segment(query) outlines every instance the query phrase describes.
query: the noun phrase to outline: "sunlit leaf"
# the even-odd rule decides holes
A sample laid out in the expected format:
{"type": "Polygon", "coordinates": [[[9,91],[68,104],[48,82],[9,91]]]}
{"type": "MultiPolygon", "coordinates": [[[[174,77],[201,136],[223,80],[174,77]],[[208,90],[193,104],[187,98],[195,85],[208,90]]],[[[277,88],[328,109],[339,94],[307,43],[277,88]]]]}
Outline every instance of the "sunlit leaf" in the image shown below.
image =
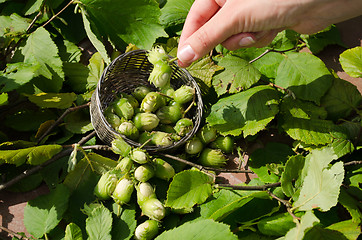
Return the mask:
{"type": "Polygon", "coordinates": [[[168,0],[165,5],[161,10],[161,15],[160,20],[161,24],[167,27],[169,27],[184,23],[184,22],[194,0],[186,0],[182,1],[176,0],[168,0]]]}
{"type": "Polygon", "coordinates": [[[323,62],[317,57],[307,53],[301,53],[289,52],[291,53],[286,53],[285,58],[279,65],[277,75],[275,80],[275,84],[281,87],[286,88],[293,92],[297,98],[304,100],[314,101],[315,103],[319,104],[321,98],[326,92],[332,84],[334,78],[329,71],[323,62]]]}
{"type": "Polygon", "coordinates": [[[309,35],[301,35],[302,40],[303,39],[307,46],[313,54],[317,54],[323,50],[326,46],[331,45],[339,45],[343,47],[345,47],[345,45],[342,40],[341,37],[340,33],[337,27],[333,25],[332,25],[317,33],[309,35]]]}
{"type": "Polygon", "coordinates": [[[132,43],[141,48],[146,49],[150,49],[157,38],[167,36],[163,28],[159,23],[160,11],[157,1],[137,0],[131,2],[126,0],[114,0],[110,1],[98,0],[81,0],[83,6],[87,12],[89,21],[96,26],[103,36],[108,36],[111,41],[119,48],[125,47],[128,43],[132,43]]]}
{"type": "Polygon", "coordinates": [[[305,161],[305,157],[301,155],[297,155],[289,158],[285,166],[284,172],[282,173],[281,180],[281,186],[285,195],[289,197],[296,196],[295,193],[301,186],[302,182],[300,181],[302,180],[301,176],[305,161]]]}
{"type": "Polygon", "coordinates": [[[49,80],[46,81],[37,81],[36,86],[44,91],[57,92],[61,89],[64,79],[64,73],[62,67],[62,62],[58,54],[58,49],[51,37],[49,32],[40,26],[39,28],[30,34],[30,35],[27,39],[25,46],[22,49],[22,53],[24,56],[24,62],[29,64],[40,65],[40,68],[37,70],[38,74],[49,80]]]}
{"type": "Polygon", "coordinates": [[[208,87],[212,87],[212,78],[215,73],[216,72],[225,68],[222,67],[217,65],[208,57],[205,58],[203,58],[200,60],[195,62],[187,68],[187,69],[193,77],[195,77],[203,81],[208,87]]]}
{"type": "Polygon", "coordinates": [[[342,66],[343,70],[351,76],[354,77],[362,77],[362,47],[354,47],[356,48],[349,49],[343,52],[340,56],[339,60],[342,66]]]}
{"type": "Polygon", "coordinates": [[[261,75],[259,71],[247,61],[237,56],[227,55],[221,59],[218,63],[219,66],[224,67],[223,71],[213,77],[212,85],[213,85],[216,91],[219,96],[226,93],[236,93],[249,88],[259,80],[261,75]]]}
{"type": "Polygon", "coordinates": [[[96,28],[91,22],[89,19],[89,17],[83,9],[82,12],[82,17],[84,25],[84,27],[88,37],[99,53],[102,57],[104,61],[108,64],[111,62],[104,45],[102,41],[96,33],[94,32],[96,28]]]}
{"type": "Polygon", "coordinates": [[[58,185],[56,189],[50,192],[49,194],[40,196],[28,202],[24,209],[24,224],[28,232],[38,238],[42,237],[44,234],[48,233],[57,226],[66,210],[68,205],[69,193],[68,189],[63,185],[58,185]]]}
{"type": "Polygon", "coordinates": [[[0,150],[0,161],[2,160],[3,161],[10,164],[14,164],[17,166],[19,166],[25,163],[25,162],[32,165],[38,165],[48,160],[53,156],[58,153],[62,150],[62,146],[60,145],[40,145],[42,146],[38,146],[21,149],[13,150],[0,150]]]}
{"type": "Polygon", "coordinates": [[[82,233],[81,229],[75,224],[73,223],[69,223],[71,224],[68,224],[65,230],[65,235],[64,240],[83,240],[82,233]]]}
{"type": "Polygon", "coordinates": [[[308,211],[316,208],[322,211],[328,211],[329,209],[337,204],[341,185],[344,178],[344,170],[342,161],[329,166],[329,163],[337,158],[333,151],[327,147],[321,150],[313,150],[306,158],[305,171],[307,172],[302,185],[298,199],[292,205],[302,211],[308,211]]]}
{"type": "Polygon", "coordinates": [[[229,226],[225,224],[216,222],[207,218],[206,220],[201,220],[193,222],[189,222],[171,230],[163,232],[162,234],[158,236],[155,240],[170,240],[168,239],[181,240],[185,239],[192,240],[206,239],[211,240],[217,240],[221,239],[226,240],[236,240],[238,239],[230,230],[229,226]]]}
{"type": "Polygon", "coordinates": [[[8,94],[6,93],[1,93],[0,96],[0,106],[8,104],[8,94]]]}
{"type": "Polygon", "coordinates": [[[358,237],[361,233],[361,229],[358,223],[354,222],[351,220],[347,220],[336,223],[335,223],[327,227],[327,229],[334,230],[343,233],[344,236],[349,240],[359,239],[358,238],[358,237]]]}
{"type": "Polygon", "coordinates": [[[42,108],[52,108],[65,109],[71,107],[76,98],[77,97],[75,93],[38,93],[40,94],[28,95],[27,96],[29,100],[37,105],[42,108]]]}
{"type": "Polygon", "coordinates": [[[211,195],[212,191],[211,185],[212,181],[208,175],[202,172],[198,171],[191,170],[187,170],[179,173],[175,175],[170,185],[167,195],[166,206],[177,209],[184,208],[191,208],[196,204],[200,204],[206,201],[207,198],[211,195]]]}
{"type": "Polygon", "coordinates": [[[112,224],[112,217],[111,213],[107,208],[102,205],[99,205],[99,206],[93,209],[86,220],[86,230],[90,239],[105,240],[111,240],[112,238],[110,232],[111,234],[112,224]]]}
{"type": "Polygon", "coordinates": [[[242,92],[220,99],[217,103],[212,106],[210,115],[206,119],[210,124],[218,130],[221,134],[226,135],[228,134],[237,136],[243,133],[243,136],[253,135],[264,129],[269,122],[273,119],[278,112],[278,104],[279,98],[278,91],[268,86],[257,86],[242,92]]]}
{"type": "Polygon", "coordinates": [[[281,240],[287,240],[291,239],[296,240],[302,240],[306,232],[311,228],[318,223],[319,223],[319,219],[310,211],[307,211],[301,218],[300,223],[296,225],[296,227],[289,230],[285,237],[279,238],[281,240]]]}
{"type": "Polygon", "coordinates": [[[1,89],[1,91],[7,92],[13,90],[17,89],[22,86],[31,81],[34,77],[38,76],[38,70],[40,67],[40,65],[20,62],[18,63],[8,64],[5,73],[0,73],[0,85],[3,85],[1,89]]]}

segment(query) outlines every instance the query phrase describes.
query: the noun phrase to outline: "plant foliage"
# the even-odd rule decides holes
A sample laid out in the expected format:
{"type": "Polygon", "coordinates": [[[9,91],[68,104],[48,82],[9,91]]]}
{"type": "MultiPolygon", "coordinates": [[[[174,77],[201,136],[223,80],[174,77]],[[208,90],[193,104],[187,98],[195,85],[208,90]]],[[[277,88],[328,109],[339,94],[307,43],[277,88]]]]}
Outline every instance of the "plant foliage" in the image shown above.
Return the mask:
{"type": "MultiPolygon", "coordinates": [[[[131,167],[124,163],[132,147],[125,142],[126,152],[121,156],[102,143],[94,133],[89,106],[92,95],[103,72],[118,55],[136,49],[150,50],[154,45],[161,45],[171,57],[175,57],[180,32],[193,0],[82,0],[22,1],[0,0],[0,191],[29,190],[44,182],[50,191],[26,203],[23,222],[30,236],[39,239],[133,239],[139,233],[141,224],[150,219],[157,220],[157,233],[153,238],[160,239],[357,239],[361,232],[362,214],[361,168],[362,96],[355,86],[335,75],[316,54],[332,43],[344,47],[336,25],[312,35],[302,35],[290,30],[281,31],[269,46],[262,48],[250,48],[230,51],[219,45],[208,55],[186,68],[200,86],[204,103],[204,117],[200,125],[216,133],[207,143],[199,131],[192,140],[202,139],[199,145],[215,153],[212,163],[233,159],[253,172],[253,179],[238,185],[225,184],[223,177],[236,175],[219,174],[232,168],[231,160],[227,170],[200,165],[199,154],[186,154],[183,147],[168,153],[150,153],[150,159],[158,158],[162,164],[154,168],[164,171],[148,180],[150,195],[140,196],[139,189],[141,184],[135,177],[136,162],[131,167]],[[128,204],[121,204],[110,191],[102,199],[93,191],[104,174],[113,174],[113,180],[129,179],[132,184],[128,204]],[[227,142],[233,151],[226,153],[216,147],[227,142]],[[143,203],[152,199],[151,210],[145,208],[143,203]]],[[[344,71],[352,77],[362,77],[362,47],[344,50],[338,59],[344,71]]],[[[112,183],[107,183],[107,189],[112,189],[112,183]]]]}

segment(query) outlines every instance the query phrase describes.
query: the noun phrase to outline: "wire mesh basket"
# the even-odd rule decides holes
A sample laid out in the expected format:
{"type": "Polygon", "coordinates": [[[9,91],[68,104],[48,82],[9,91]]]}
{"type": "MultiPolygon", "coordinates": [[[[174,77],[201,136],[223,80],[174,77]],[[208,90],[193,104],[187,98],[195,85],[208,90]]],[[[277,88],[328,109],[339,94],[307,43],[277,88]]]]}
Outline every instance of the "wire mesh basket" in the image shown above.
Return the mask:
{"type": "MultiPolygon", "coordinates": [[[[121,137],[130,145],[139,148],[141,144],[126,137],[115,130],[107,121],[103,113],[110,103],[121,93],[131,94],[135,88],[142,86],[146,86],[153,90],[157,89],[149,83],[148,78],[154,66],[147,59],[147,50],[135,50],[123,54],[116,58],[104,71],[95,91],[92,96],[90,108],[91,122],[99,138],[105,143],[110,145],[114,139],[121,137]]],[[[182,145],[195,134],[199,127],[202,117],[203,104],[200,89],[198,85],[192,77],[186,70],[179,67],[174,62],[171,64],[172,72],[170,83],[172,87],[176,89],[184,85],[192,86],[195,90],[195,105],[186,113],[185,117],[192,119],[194,125],[192,130],[178,141],[168,146],[161,146],[147,145],[142,148],[152,152],[161,151],[165,151],[177,148],[182,145]]]]}

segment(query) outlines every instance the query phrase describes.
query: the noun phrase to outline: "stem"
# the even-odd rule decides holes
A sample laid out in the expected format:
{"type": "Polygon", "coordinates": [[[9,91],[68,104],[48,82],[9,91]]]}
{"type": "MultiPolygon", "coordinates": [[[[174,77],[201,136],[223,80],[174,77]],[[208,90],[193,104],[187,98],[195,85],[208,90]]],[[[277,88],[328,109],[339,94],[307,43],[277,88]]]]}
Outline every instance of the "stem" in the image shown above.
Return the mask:
{"type": "Polygon", "coordinates": [[[268,53],[272,51],[271,49],[267,49],[267,50],[262,53],[262,54],[255,58],[249,61],[250,64],[261,58],[268,53]]]}
{"type": "Polygon", "coordinates": [[[194,89],[195,93],[193,96],[193,100],[192,101],[186,110],[184,111],[183,116],[184,118],[187,113],[193,106],[196,102],[195,100],[196,98],[196,89],[194,89]]]}
{"type": "Polygon", "coordinates": [[[241,186],[237,185],[223,184],[216,184],[215,187],[219,188],[223,188],[237,190],[252,190],[265,191],[269,188],[279,187],[282,184],[279,182],[276,183],[268,184],[257,186],[241,186]]]}
{"type": "Polygon", "coordinates": [[[29,238],[23,236],[7,228],[0,225],[0,230],[4,231],[19,239],[29,240],[29,238]]]}
{"type": "Polygon", "coordinates": [[[32,28],[36,21],[41,15],[42,14],[40,10],[38,13],[39,14],[37,14],[29,25],[27,29],[26,30],[27,34],[31,28],[32,28]]]}
{"type": "Polygon", "coordinates": [[[87,154],[82,147],[80,147],[76,144],[75,143],[75,148],[80,149],[80,151],[81,151],[88,162],[90,166],[92,171],[94,172],[95,171],[93,166],[92,165],[91,161],[88,156],[87,154]]]}
{"type": "Polygon", "coordinates": [[[169,58],[168,62],[171,63],[179,59],[177,58],[179,57],[175,57],[170,59],[169,58]]]}
{"type": "Polygon", "coordinates": [[[169,154],[163,153],[158,153],[158,154],[171,159],[184,163],[188,165],[196,168],[202,171],[213,171],[219,173],[223,172],[232,173],[254,173],[250,170],[244,170],[230,169],[214,168],[203,166],[175,156],[169,154]]]}
{"type": "Polygon", "coordinates": [[[352,161],[344,163],[344,166],[358,165],[362,164],[362,160],[358,160],[360,161],[357,160],[356,161],[352,161]]]}
{"type": "Polygon", "coordinates": [[[59,12],[54,15],[46,22],[41,26],[44,27],[53,20],[61,13],[73,3],[74,3],[75,0],[70,0],[72,1],[68,2],[68,4],[62,8],[59,12]]]}
{"type": "Polygon", "coordinates": [[[38,140],[37,143],[38,145],[53,129],[61,123],[66,116],[70,113],[84,108],[89,107],[90,103],[89,101],[87,104],[82,105],[70,108],[69,108],[53,123],[41,136],[38,140]]]}
{"type": "MultiPolygon", "coordinates": [[[[22,173],[18,175],[4,184],[0,184],[0,191],[5,189],[15,184],[20,181],[26,177],[31,175],[39,171],[46,166],[68,155],[72,152],[73,148],[67,148],[55,155],[49,160],[45,162],[30,169],[26,170],[22,173]]],[[[93,132],[86,136],[81,139],[77,144],[82,145],[86,143],[90,139],[96,135],[95,131],[93,131],[93,132]]]]}

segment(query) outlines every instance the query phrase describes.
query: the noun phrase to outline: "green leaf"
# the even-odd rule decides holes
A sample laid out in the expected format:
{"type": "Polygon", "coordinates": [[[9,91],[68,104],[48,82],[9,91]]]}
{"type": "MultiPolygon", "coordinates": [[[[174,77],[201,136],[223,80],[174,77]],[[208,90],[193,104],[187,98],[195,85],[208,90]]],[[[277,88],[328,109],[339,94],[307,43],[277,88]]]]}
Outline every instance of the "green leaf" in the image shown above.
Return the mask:
{"type": "Polygon", "coordinates": [[[8,38],[12,39],[13,35],[7,35],[9,32],[18,34],[21,33],[25,33],[27,28],[28,28],[30,21],[29,19],[25,18],[22,17],[15,13],[14,13],[9,16],[0,16],[0,39],[4,38],[4,39],[8,38]]]}
{"type": "Polygon", "coordinates": [[[73,133],[82,134],[83,134],[89,131],[93,130],[93,126],[90,121],[89,113],[86,111],[78,110],[80,111],[73,112],[67,115],[64,120],[66,125],[65,124],[66,129],[73,133]]]}
{"type": "Polygon", "coordinates": [[[335,153],[338,157],[339,158],[353,152],[354,151],[354,147],[353,143],[349,140],[341,138],[335,138],[331,144],[331,146],[333,149],[335,153]]]}
{"type": "Polygon", "coordinates": [[[289,158],[285,166],[285,169],[281,177],[281,186],[285,195],[289,197],[290,197],[294,196],[296,191],[301,187],[301,178],[302,172],[305,162],[305,157],[301,155],[297,155],[289,158]]]}
{"type": "Polygon", "coordinates": [[[168,0],[165,5],[161,10],[161,15],[160,20],[161,24],[167,27],[175,26],[179,24],[183,24],[192,5],[194,1],[195,0],[185,0],[181,1],[177,0],[168,0]]]}
{"type": "Polygon", "coordinates": [[[349,49],[343,52],[340,56],[339,60],[341,64],[344,71],[348,74],[353,77],[362,77],[362,47],[354,47],[356,48],[349,49]]]}
{"type": "Polygon", "coordinates": [[[49,120],[53,120],[57,118],[57,117],[54,112],[53,112],[48,109],[42,109],[38,111],[33,111],[29,109],[25,109],[27,110],[17,112],[16,114],[6,116],[6,118],[5,122],[6,126],[10,127],[18,131],[37,131],[41,124],[49,120]]]}
{"type": "Polygon", "coordinates": [[[68,41],[69,40],[64,39],[60,45],[59,48],[59,55],[64,63],[73,63],[80,62],[82,53],[82,51],[77,45],[72,42],[68,41]]]}
{"type": "Polygon", "coordinates": [[[208,87],[212,87],[212,78],[215,73],[216,72],[224,69],[224,68],[215,64],[210,57],[205,57],[191,64],[187,69],[192,76],[197,78],[203,81],[208,87]]]}
{"type": "Polygon", "coordinates": [[[64,183],[72,192],[80,185],[84,182],[91,178],[92,173],[96,173],[100,175],[114,168],[117,164],[117,162],[109,158],[100,155],[95,153],[88,153],[87,155],[88,159],[84,158],[77,163],[73,171],[69,172],[64,181],[64,183]]]}
{"type": "Polygon", "coordinates": [[[293,218],[289,212],[284,212],[286,213],[278,213],[269,217],[264,218],[260,220],[257,224],[258,228],[259,231],[265,235],[272,236],[282,236],[286,234],[290,229],[295,227],[297,225],[296,224],[293,220],[293,218]]]}
{"type": "Polygon", "coordinates": [[[326,94],[321,100],[321,105],[327,110],[328,114],[328,119],[335,120],[348,117],[352,111],[356,109],[362,101],[362,97],[356,86],[347,81],[337,78],[333,80],[333,84],[329,90],[326,94]]]}
{"type": "Polygon", "coordinates": [[[291,49],[295,48],[298,43],[299,38],[300,34],[292,30],[286,30],[279,32],[272,42],[269,46],[270,47],[275,50],[282,51],[290,50],[291,49]]]}
{"type": "Polygon", "coordinates": [[[162,37],[167,37],[167,35],[163,28],[159,23],[159,18],[161,13],[157,1],[141,0],[135,0],[131,2],[127,0],[81,0],[81,1],[87,12],[89,19],[103,34],[108,36],[111,41],[120,49],[131,43],[140,48],[146,49],[150,49],[157,38],[162,37]]]}
{"type": "Polygon", "coordinates": [[[159,235],[155,240],[167,240],[172,239],[177,240],[181,240],[185,239],[190,240],[199,240],[203,239],[214,240],[221,240],[219,239],[228,240],[236,240],[238,239],[230,230],[228,225],[216,222],[207,218],[206,220],[201,220],[194,222],[188,222],[178,227],[168,231],[166,231],[159,235]]]}
{"type": "Polygon", "coordinates": [[[260,73],[270,79],[275,79],[277,75],[277,70],[280,64],[284,59],[284,57],[282,54],[275,52],[268,52],[268,53],[259,59],[253,62],[252,63],[253,66],[260,71],[260,73]]]}
{"type": "Polygon", "coordinates": [[[90,74],[90,70],[86,66],[81,63],[75,62],[77,63],[71,62],[73,63],[64,62],[64,70],[66,78],[65,83],[67,85],[74,91],[78,93],[84,93],[87,89],[87,78],[88,78],[90,74]]]}
{"type": "Polygon", "coordinates": [[[76,94],[72,93],[37,93],[39,94],[30,95],[26,95],[30,101],[34,103],[38,106],[42,108],[50,108],[65,109],[71,107],[73,103],[76,99],[77,98],[76,94]]]}
{"type": "Polygon", "coordinates": [[[273,183],[279,181],[280,176],[284,169],[284,165],[287,160],[289,156],[291,156],[295,154],[291,148],[286,144],[270,142],[266,144],[265,148],[256,149],[250,156],[249,161],[249,165],[252,171],[257,174],[260,180],[266,183],[273,183]]]}
{"type": "Polygon", "coordinates": [[[269,122],[274,119],[275,116],[278,112],[278,104],[279,98],[278,91],[268,86],[257,86],[242,92],[220,99],[217,103],[212,106],[210,114],[206,119],[209,124],[216,128],[222,135],[228,135],[239,136],[243,131],[243,136],[253,135],[264,129],[269,122]]]}
{"type": "Polygon", "coordinates": [[[175,175],[171,183],[167,193],[166,206],[176,209],[188,208],[192,208],[196,204],[202,204],[211,195],[212,191],[212,179],[206,174],[202,172],[194,170],[185,170],[175,175]]]}
{"type": "Polygon", "coordinates": [[[64,240],[83,240],[82,233],[81,229],[75,224],[73,223],[69,223],[71,224],[68,224],[65,230],[65,235],[64,240]]]}
{"type": "Polygon", "coordinates": [[[304,100],[314,101],[315,103],[319,104],[321,97],[325,94],[332,84],[334,78],[329,71],[323,62],[319,58],[312,55],[308,53],[298,53],[290,52],[285,54],[285,59],[280,63],[275,81],[275,84],[281,87],[286,88],[290,90],[294,93],[297,98],[304,100]]]}
{"type": "Polygon", "coordinates": [[[0,150],[0,161],[2,161],[9,164],[14,164],[17,166],[19,166],[25,163],[25,162],[31,165],[38,165],[52,158],[55,154],[59,153],[62,149],[62,145],[40,145],[42,146],[38,146],[21,149],[13,150],[0,150]]]}
{"type": "Polygon", "coordinates": [[[213,195],[214,198],[204,204],[200,205],[200,214],[202,218],[207,218],[212,219],[216,221],[222,221],[229,215],[249,202],[254,198],[265,193],[260,192],[256,192],[248,194],[245,194],[245,192],[237,191],[233,191],[222,189],[213,195]]]}
{"type": "Polygon", "coordinates": [[[296,240],[302,240],[306,232],[316,224],[319,223],[319,219],[315,217],[315,216],[311,211],[307,211],[301,218],[300,223],[296,225],[296,227],[288,231],[284,238],[280,238],[280,240],[284,239],[287,240],[291,239],[296,240]]]}
{"type": "Polygon", "coordinates": [[[28,1],[25,7],[24,12],[25,10],[25,15],[30,15],[40,10],[40,9],[43,4],[44,0],[31,0],[29,1],[28,1]]]}
{"type": "MultiPolygon", "coordinates": [[[[135,205],[125,207],[124,205],[123,207],[121,215],[118,217],[113,219],[114,222],[112,228],[112,233],[113,239],[119,239],[126,240],[130,239],[133,235],[137,225],[136,216],[136,212],[135,205]]],[[[118,204],[117,207],[121,207],[118,204]]]]}
{"type": "Polygon", "coordinates": [[[219,66],[224,67],[224,71],[214,76],[212,83],[216,91],[219,96],[226,93],[236,93],[249,88],[259,80],[261,75],[259,71],[252,65],[247,61],[237,56],[227,55],[221,59],[218,63],[219,66]]]}
{"type": "Polygon", "coordinates": [[[315,226],[307,232],[304,237],[303,240],[312,240],[316,239],[323,240],[347,240],[347,238],[341,233],[340,232],[328,229],[325,229],[320,226],[315,226]]]}
{"type": "Polygon", "coordinates": [[[98,53],[94,53],[96,54],[93,54],[89,61],[88,67],[89,71],[89,75],[87,78],[87,82],[86,89],[89,90],[93,90],[97,85],[97,84],[103,73],[104,67],[104,62],[102,59],[100,54],[98,53]]]}
{"type": "Polygon", "coordinates": [[[313,54],[317,54],[323,50],[326,46],[331,45],[338,45],[344,47],[345,47],[345,45],[342,40],[340,34],[340,33],[337,27],[333,25],[332,25],[327,28],[315,34],[309,35],[301,35],[301,37],[305,42],[307,46],[313,54]]]}
{"type": "Polygon", "coordinates": [[[359,224],[354,222],[351,220],[345,220],[331,225],[326,228],[327,229],[334,230],[343,233],[344,236],[349,240],[354,240],[359,238],[357,237],[361,234],[361,230],[359,224]]]}
{"type": "Polygon", "coordinates": [[[69,190],[63,185],[58,185],[55,190],[52,190],[49,194],[40,196],[35,199],[28,201],[28,202],[24,209],[24,224],[28,232],[32,234],[34,237],[39,238],[45,234],[49,232],[56,227],[61,220],[63,215],[67,209],[69,196],[69,190]]]}
{"type": "Polygon", "coordinates": [[[1,89],[1,91],[6,92],[17,89],[22,86],[31,81],[34,77],[38,76],[38,71],[40,67],[40,65],[35,65],[27,63],[19,62],[18,63],[8,64],[5,73],[0,73],[0,85],[3,85],[1,89]]]}
{"type": "Polygon", "coordinates": [[[1,93],[0,96],[0,106],[5,105],[9,104],[8,103],[8,94],[6,93],[1,93]]]}
{"type": "Polygon", "coordinates": [[[86,10],[82,9],[82,17],[85,30],[89,39],[102,57],[104,61],[108,64],[110,64],[111,61],[108,55],[105,47],[102,41],[99,36],[95,33],[93,32],[97,29],[88,18],[89,17],[85,11],[86,10]]]}
{"type": "Polygon", "coordinates": [[[316,106],[311,103],[308,103],[296,100],[292,100],[289,98],[281,103],[280,108],[280,112],[282,113],[282,117],[281,126],[286,132],[289,136],[296,140],[299,140],[307,144],[318,145],[324,145],[333,142],[334,136],[338,134],[344,136],[344,140],[347,138],[342,128],[332,122],[328,120],[324,120],[326,113],[324,109],[316,106]]]}
{"type": "Polygon", "coordinates": [[[99,207],[94,208],[91,212],[91,213],[86,220],[86,230],[90,239],[95,240],[111,240],[112,238],[110,233],[112,228],[112,217],[111,213],[107,208],[102,205],[97,206],[99,207]]]}
{"type": "Polygon", "coordinates": [[[298,199],[293,204],[294,208],[303,211],[311,210],[317,208],[322,211],[328,211],[329,209],[337,204],[340,189],[344,176],[343,162],[338,162],[330,166],[329,165],[331,161],[332,161],[338,158],[330,148],[324,148],[320,150],[312,150],[311,153],[306,156],[306,162],[304,171],[306,172],[298,199]]]}
{"type": "Polygon", "coordinates": [[[62,67],[62,62],[58,54],[58,49],[57,47],[51,38],[49,32],[42,27],[38,27],[37,30],[30,34],[27,40],[25,45],[21,51],[24,56],[24,62],[30,64],[39,65],[38,74],[48,79],[47,81],[41,80],[36,83],[37,87],[46,92],[58,92],[61,88],[63,83],[64,77],[64,73],[62,67]]]}
{"type": "Polygon", "coordinates": [[[352,196],[342,187],[340,190],[339,201],[340,204],[348,211],[352,218],[352,221],[358,224],[360,224],[362,221],[362,206],[360,202],[355,198],[352,196]]]}

